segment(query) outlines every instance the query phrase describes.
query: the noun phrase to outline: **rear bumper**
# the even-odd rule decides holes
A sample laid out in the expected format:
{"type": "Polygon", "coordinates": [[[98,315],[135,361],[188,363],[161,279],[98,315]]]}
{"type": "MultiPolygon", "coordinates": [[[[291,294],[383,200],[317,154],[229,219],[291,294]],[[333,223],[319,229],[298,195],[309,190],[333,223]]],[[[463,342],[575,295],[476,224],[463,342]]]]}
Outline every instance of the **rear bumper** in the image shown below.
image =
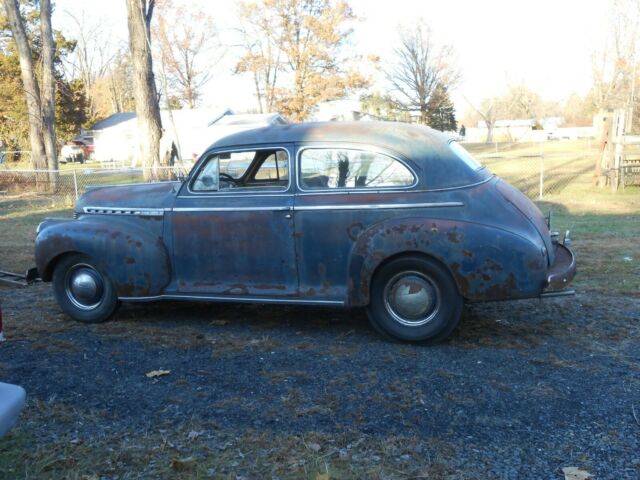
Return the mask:
{"type": "Polygon", "coordinates": [[[574,254],[568,247],[562,244],[554,243],[554,249],[555,259],[553,264],[548,271],[547,280],[547,284],[544,293],[554,291],[565,289],[568,286],[575,276],[576,272],[576,263],[574,254]]]}

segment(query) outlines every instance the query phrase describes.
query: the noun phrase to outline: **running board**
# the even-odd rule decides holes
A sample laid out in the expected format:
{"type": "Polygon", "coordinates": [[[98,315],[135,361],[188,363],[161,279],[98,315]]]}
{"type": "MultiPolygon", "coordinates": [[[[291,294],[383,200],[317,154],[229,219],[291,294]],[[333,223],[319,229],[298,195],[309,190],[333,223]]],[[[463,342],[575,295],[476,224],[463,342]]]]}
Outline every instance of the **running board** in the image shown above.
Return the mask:
{"type": "Polygon", "coordinates": [[[541,298],[560,297],[561,296],[570,296],[575,295],[575,290],[571,289],[564,289],[562,290],[550,291],[541,293],[539,296],[541,298]]]}

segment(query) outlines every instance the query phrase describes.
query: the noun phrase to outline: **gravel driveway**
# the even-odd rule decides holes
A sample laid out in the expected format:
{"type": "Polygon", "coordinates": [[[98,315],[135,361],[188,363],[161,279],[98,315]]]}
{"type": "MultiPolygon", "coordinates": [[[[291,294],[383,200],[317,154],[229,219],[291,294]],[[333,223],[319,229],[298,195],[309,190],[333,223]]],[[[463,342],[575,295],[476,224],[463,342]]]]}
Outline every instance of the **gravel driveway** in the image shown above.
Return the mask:
{"type": "Polygon", "coordinates": [[[190,473],[207,478],[431,478],[563,479],[562,467],[576,466],[600,479],[640,479],[640,299],[589,294],[568,298],[473,305],[467,307],[461,325],[447,343],[425,347],[384,341],[370,328],[362,310],[172,302],[123,306],[115,320],[99,325],[81,325],[65,318],[54,302],[49,284],[20,290],[0,288],[8,341],[0,346],[0,380],[22,384],[29,394],[29,406],[13,434],[0,441],[0,465],[0,476],[50,477],[62,472],[107,478],[170,477],[190,473]],[[19,447],[30,453],[22,460],[10,450],[19,447]],[[42,452],[49,452],[54,463],[44,464],[42,452]],[[146,374],[161,370],[167,373],[149,379],[146,374]]]}

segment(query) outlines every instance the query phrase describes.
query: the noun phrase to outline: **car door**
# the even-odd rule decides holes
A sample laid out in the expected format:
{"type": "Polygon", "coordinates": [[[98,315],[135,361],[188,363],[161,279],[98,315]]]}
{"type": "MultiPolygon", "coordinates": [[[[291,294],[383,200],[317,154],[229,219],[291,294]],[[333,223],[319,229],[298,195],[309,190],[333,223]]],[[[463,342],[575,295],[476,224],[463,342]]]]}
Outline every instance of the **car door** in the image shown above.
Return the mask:
{"type": "Polygon", "coordinates": [[[418,180],[414,167],[384,151],[361,145],[310,145],[299,145],[296,166],[298,189],[294,205],[296,246],[299,253],[298,274],[300,297],[344,302],[349,288],[349,260],[358,237],[371,226],[398,215],[405,207],[413,202],[412,193],[418,180]]]}
{"type": "Polygon", "coordinates": [[[172,239],[176,289],[179,293],[215,296],[252,297],[279,297],[296,296],[298,289],[292,213],[293,201],[290,166],[291,151],[286,147],[260,148],[211,151],[199,164],[178,195],[171,216],[172,239]]]}

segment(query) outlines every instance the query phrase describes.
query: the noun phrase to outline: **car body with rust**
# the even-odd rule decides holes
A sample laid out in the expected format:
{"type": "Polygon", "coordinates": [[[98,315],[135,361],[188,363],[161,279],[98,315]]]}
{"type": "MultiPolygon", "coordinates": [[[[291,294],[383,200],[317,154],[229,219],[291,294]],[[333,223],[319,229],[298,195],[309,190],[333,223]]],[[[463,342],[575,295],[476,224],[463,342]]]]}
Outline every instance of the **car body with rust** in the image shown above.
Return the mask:
{"type": "Polygon", "coordinates": [[[383,334],[410,341],[437,340],[448,336],[460,319],[463,302],[531,298],[564,293],[575,273],[575,259],[567,244],[549,231],[549,221],[525,195],[481,166],[462,146],[436,131],[423,126],[382,122],[353,122],[349,123],[315,123],[274,126],[233,134],[210,145],[183,181],[92,188],[76,202],[75,219],[48,219],[39,226],[36,242],[36,264],[43,281],[53,281],[55,295],[62,309],[75,319],[90,322],[103,321],[113,314],[120,301],[145,301],[175,299],[366,307],[373,325],[383,334]]]}

